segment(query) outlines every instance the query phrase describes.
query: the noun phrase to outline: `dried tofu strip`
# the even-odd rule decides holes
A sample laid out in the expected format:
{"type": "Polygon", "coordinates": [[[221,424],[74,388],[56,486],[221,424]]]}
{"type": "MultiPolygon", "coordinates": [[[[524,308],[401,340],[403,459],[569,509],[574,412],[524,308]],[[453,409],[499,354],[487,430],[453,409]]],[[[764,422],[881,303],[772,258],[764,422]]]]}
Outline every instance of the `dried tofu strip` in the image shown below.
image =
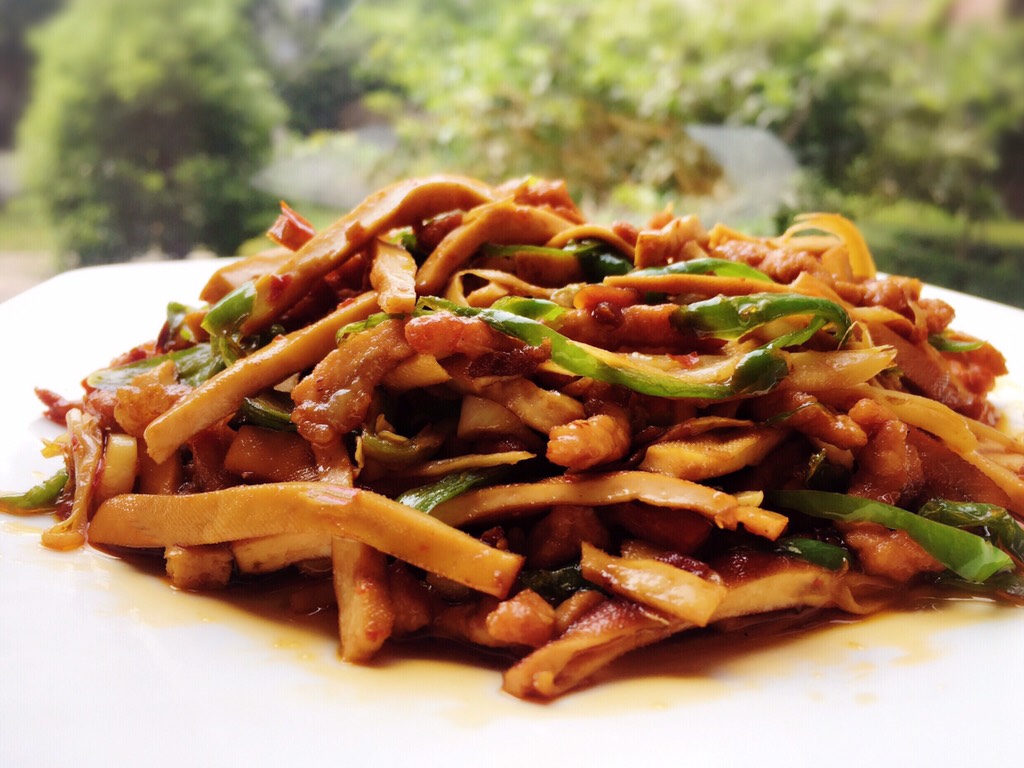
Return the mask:
{"type": "Polygon", "coordinates": [[[550,239],[544,246],[552,248],[562,248],[572,242],[577,242],[585,240],[599,240],[607,243],[620,252],[631,261],[633,260],[635,247],[612,229],[606,226],[595,224],[587,223],[574,226],[559,233],[550,239]]]}
{"type": "Polygon", "coordinates": [[[478,394],[503,406],[520,418],[527,426],[540,432],[547,434],[555,427],[583,418],[586,414],[583,405],[577,400],[567,395],[554,391],[545,389],[525,378],[510,378],[491,383],[475,389],[478,394]]]}
{"type": "Polygon", "coordinates": [[[684,439],[656,443],[648,447],[639,469],[660,473],[694,481],[723,476],[748,466],[758,465],[780,442],[787,433],[782,430],[758,428],[715,430],[684,439]]]}
{"type": "Polygon", "coordinates": [[[652,274],[628,274],[605,277],[603,283],[611,286],[632,288],[643,291],[662,292],[674,295],[683,294],[691,294],[711,296],[721,295],[745,295],[765,292],[792,293],[793,289],[787,285],[742,277],[679,273],[658,275],[652,274]]]}
{"type": "Polygon", "coordinates": [[[287,335],[279,337],[261,349],[235,363],[211,378],[179,400],[145,429],[145,440],[149,455],[158,463],[164,462],[192,436],[234,414],[245,398],[277,384],[293,374],[313,366],[335,348],[337,331],[348,323],[364,319],[378,309],[375,292],[368,292],[343,304],[336,310],[319,321],[287,335]]]}
{"type": "Polygon", "coordinates": [[[180,589],[197,590],[219,589],[225,587],[230,581],[234,566],[233,554],[229,546],[218,544],[186,547],[176,545],[167,547],[164,554],[166,571],[172,585],[180,589]]]}
{"type": "Polygon", "coordinates": [[[74,470],[74,494],[70,515],[42,534],[42,543],[49,548],[64,550],[73,549],[83,544],[96,489],[96,478],[103,450],[103,437],[98,419],[74,407],[66,414],[66,424],[72,448],[72,459],[74,470]]]}
{"type": "Polygon", "coordinates": [[[699,513],[720,527],[735,530],[740,523],[750,532],[772,540],[780,536],[788,521],[785,516],[755,507],[742,506],[733,496],[697,483],[648,472],[628,471],[596,475],[578,475],[562,476],[532,483],[502,485],[471,491],[435,507],[430,515],[454,526],[491,521],[519,513],[540,511],[556,505],[602,506],[633,501],[641,501],[656,507],[688,509],[699,513]]]}
{"type": "Polygon", "coordinates": [[[451,276],[486,243],[503,244],[542,245],[555,235],[571,226],[571,222],[545,209],[516,204],[509,201],[501,201],[480,206],[466,216],[464,223],[446,236],[422,265],[417,276],[417,291],[422,295],[436,295],[440,293],[451,276]]]}
{"type": "Polygon", "coordinates": [[[231,260],[213,273],[200,293],[200,298],[204,301],[213,303],[248,282],[274,271],[292,257],[293,251],[282,247],[258,253],[241,259],[231,260]]]}
{"type": "Polygon", "coordinates": [[[612,556],[583,541],[580,565],[583,578],[614,593],[655,610],[660,614],[690,622],[698,626],[706,626],[728,591],[719,581],[702,578],[698,575],[658,560],[647,558],[625,558],[612,556]]]}
{"type": "Polygon", "coordinates": [[[365,543],[335,536],[332,543],[332,574],[337,606],[342,660],[358,663],[370,660],[392,634],[395,618],[392,605],[386,559],[384,555],[365,543]]]}
{"type": "Polygon", "coordinates": [[[835,235],[846,248],[849,260],[850,271],[855,278],[868,280],[876,277],[877,272],[874,260],[863,237],[853,222],[838,214],[826,213],[805,213],[796,217],[796,223],[786,230],[778,241],[791,247],[799,246],[801,238],[795,237],[798,233],[810,230],[820,230],[835,235]]]}
{"type": "Polygon", "coordinates": [[[414,310],[416,302],[416,290],[415,285],[416,263],[411,254],[405,248],[377,238],[373,241],[370,248],[371,267],[369,278],[371,286],[377,291],[379,306],[383,312],[391,314],[408,314],[414,310]]]}
{"type": "Polygon", "coordinates": [[[213,544],[282,534],[321,533],[355,539],[404,561],[485,593],[502,597],[509,591],[521,566],[522,557],[489,546],[467,534],[407,506],[368,491],[316,483],[298,482],[234,487],[218,491],[180,496],[122,495],[109,500],[99,507],[90,526],[90,540],[96,544],[140,548],[213,544]]]}
{"type": "Polygon", "coordinates": [[[230,545],[238,570],[243,573],[252,575],[275,572],[291,565],[305,561],[331,557],[331,535],[322,533],[287,533],[233,541],[230,545]]]}
{"type": "Polygon", "coordinates": [[[448,474],[470,470],[503,466],[510,466],[522,461],[534,458],[535,454],[525,451],[504,451],[495,453],[477,454],[466,454],[461,456],[424,462],[402,471],[405,478],[438,478],[448,474]]]}
{"type": "MultiPolygon", "coordinates": [[[[596,672],[627,652],[660,641],[696,625],[688,620],[667,621],[650,615],[633,603],[611,600],[600,605],[577,621],[559,638],[538,649],[505,672],[503,686],[506,691],[521,698],[535,697],[552,698],[580,685],[596,672]]],[[[711,623],[733,618],[799,607],[825,607],[846,602],[846,587],[843,574],[796,561],[780,561],[779,566],[749,578],[726,582],[725,593],[710,618],[711,623]]]]}
{"type": "Polygon", "coordinates": [[[445,212],[471,209],[490,200],[493,194],[492,188],[478,181],[461,177],[440,175],[426,178],[400,181],[371,195],[350,212],[317,234],[271,273],[260,276],[254,282],[254,300],[251,313],[241,327],[241,333],[248,335],[265,328],[310,291],[311,287],[326,274],[363,249],[372,239],[393,229],[411,225],[445,212]]]}
{"type": "Polygon", "coordinates": [[[381,383],[386,389],[400,392],[423,388],[447,382],[451,379],[450,375],[433,355],[421,354],[416,354],[402,362],[386,373],[381,383]]]}
{"type": "Polygon", "coordinates": [[[782,379],[778,386],[782,389],[814,393],[855,386],[868,382],[894,365],[896,361],[896,351],[889,347],[869,347],[864,349],[855,349],[824,352],[808,351],[784,353],[790,370],[788,375],[782,379]]]}
{"type": "Polygon", "coordinates": [[[528,282],[508,272],[495,269],[468,269],[457,272],[448,283],[444,298],[461,306],[489,306],[498,299],[508,295],[525,296],[535,298],[551,299],[555,293],[556,289],[538,286],[528,282]],[[465,287],[466,277],[486,281],[486,285],[467,294],[465,287]]]}

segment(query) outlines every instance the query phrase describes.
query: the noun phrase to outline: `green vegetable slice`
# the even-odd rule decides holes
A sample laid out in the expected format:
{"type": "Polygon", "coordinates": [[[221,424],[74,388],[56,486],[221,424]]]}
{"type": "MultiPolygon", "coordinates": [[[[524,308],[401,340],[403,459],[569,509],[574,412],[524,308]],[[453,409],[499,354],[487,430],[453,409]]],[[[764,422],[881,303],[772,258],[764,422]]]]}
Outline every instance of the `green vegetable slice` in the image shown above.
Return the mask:
{"type": "Polygon", "coordinates": [[[791,537],[780,540],[777,544],[776,551],[788,555],[794,556],[833,571],[840,570],[849,564],[849,554],[843,547],[814,539],[799,537],[791,537]]]}
{"type": "Polygon", "coordinates": [[[598,349],[572,341],[539,320],[555,321],[566,309],[545,300],[516,298],[502,299],[487,309],[460,306],[436,297],[420,297],[417,311],[446,310],[464,317],[479,317],[497,330],[533,346],[549,345],[552,361],[571,373],[607,383],[616,384],[640,393],[675,399],[701,399],[714,400],[765,393],[774,387],[788,372],[788,367],[774,347],[764,347],[746,354],[740,359],[731,377],[723,382],[696,382],[687,379],[685,370],[674,374],[637,364],[627,356],[598,349]]]}
{"type": "Polygon", "coordinates": [[[61,468],[55,474],[20,494],[12,494],[0,495],[0,509],[11,512],[29,512],[44,511],[52,508],[68,482],[69,476],[66,468],[61,468]]]}
{"type": "Polygon", "coordinates": [[[430,484],[406,491],[398,496],[396,500],[406,505],[428,513],[440,504],[479,486],[486,484],[500,477],[504,473],[505,467],[488,467],[451,473],[430,484]]]}
{"type": "Polygon", "coordinates": [[[679,274],[713,274],[725,277],[736,277],[771,283],[775,282],[769,275],[744,263],[711,257],[703,257],[684,261],[675,262],[664,266],[650,267],[633,271],[630,275],[637,276],[657,276],[679,274]]]}
{"type": "Polygon", "coordinates": [[[597,586],[583,577],[580,564],[576,563],[561,568],[548,570],[544,569],[525,570],[520,572],[518,580],[521,585],[536,592],[550,604],[556,606],[576,593],[584,589],[599,590],[597,586]]]}
{"type": "Polygon", "coordinates": [[[251,314],[254,306],[256,295],[256,289],[253,282],[249,281],[228,293],[209,309],[201,325],[212,336],[224,336],[236,333],[244,322],[251,314]]]}
{"type": "Polygon", "coordinates": [[[239,410],[239,414],[246,423],[257,426],[278,431],[296,431],[296,426],[291,420],[291,402],[289,398],[276,392],[269,391],[257,395],[245,398],[239,410]]]}
{"type": "Polygon", "coordinates": [[[449,422],[434,422],[427,425],[410,439],[393,433],[377,433],[368,429],[363,431],[360,437],[363,455],[391,467],[403,467],[427,460],[436,453],[453,428],[449,422]]]}
{"type": "Polygon", "coordinates": [[[138,375],[155,367],[168,360],[174,361],[179,380],[192,386],[197,386],[214,375],[225,367],[223,359],[209,343],[202,343],[188,348],[114,367],[95,371],[87,377],[86,381],[89,386],[98,389],[115,389],[128,384],[138,375]]]}
{"type": "Polygon", "coordinates": [[[984,582],[997,573],[1013,567],[1013,562],[1007,554],[979,536],[884,503],[842,494],[820,491],[797,490],[769,492],[766,496],[767,503],[800,512],[813,517],[851,522],[873,522],[889,528],[905,531],[930,554],[946,567],[965,580],[976,582],[984,582]]]}
{"type": "Polygon", "coordinates": [[[608,243],[598,240],[585,240],[578,243],[573,243],[565,248],[576,256],[586,278],[590,282],[601,282],[605,277],[626,274],[633,270],[634,266],[632,261],[626,258],[608,243]]]}
{"type": "Polygon", "coordinates": [[[336,340],[339,344],[348,336],[372,329],[389,320],[402,318],[402,315],[379,312],[373,314],[362,320],[349,323],[341,327],[336,334],[336,340]]]}
{"type": "Polygon", "coordinates": [[[726,339],[736,339],[774,320],[797,315],[810,315],[821,323],[820,328],[832,325],[837,343],[841,345],[852,325],[850,317],[840,305],[826,299],[796,294],[761,293],[739,296],[721,296],[687,305],[680,306],[676,314],[676,320],[683,326],[689,328],[702,335],[726,339]]]}
{"type": "Polygon", "coordinates": [[[941,499],[935,499],[928,502],[919,509],[918,514],[928,519],[959,528],[984,527],[995,540],[1018,561],[1024,562],[1024,531],[1007,510],[998,505],[975,502],[959,502],[941,499]]]}
{"type": "Polygon", "coordinates": [[[192,307],[176,302],[171,302],[167,305],[165,325],[161,332],[160,349],[167,349],[180,344],[193,344],[196,340],[194,335],[185,322],[186,318],[195,311],[192,307]]]}
{"type": "Polygon", "coordinates": [[[632,271],[634,266],[632,261],[624,256],[609,243],[596,239],[586,239],[579,241],[573,241],[561,248],[532,245],[508,245],[486,244],[482,250],[485,255],[504,257],[511,257],[518,253],[546,256],[556,259],[575,258],[586,280],[593,283],[601,282],[605,277],[626,274],[632,271]]]}
{"type": "Polygon", "coordinates": [[[985,342],[978,340],[962,340],[952,338],[945,334],[931,334],[928,338],[929,344],[940,352],[959,353],[969,352],[979,349],[984,346],[985,342]]]}

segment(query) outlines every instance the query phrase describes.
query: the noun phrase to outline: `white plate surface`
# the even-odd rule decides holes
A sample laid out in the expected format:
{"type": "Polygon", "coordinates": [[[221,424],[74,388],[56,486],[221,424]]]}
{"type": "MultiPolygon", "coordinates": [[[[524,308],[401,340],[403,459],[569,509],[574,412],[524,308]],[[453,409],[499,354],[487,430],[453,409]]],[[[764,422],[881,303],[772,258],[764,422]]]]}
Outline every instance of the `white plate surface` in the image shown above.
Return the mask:
{"type": "MultiPolygon", "coordinates": [[[[928,612],[882,617],[758,643],[710,637],[643,651],[623,661],[606,682],[547,705],[523,703],[502,693],[497,669],[399,647],[373,668],[357,668],[338,662],[331,626],[271,620],[246,606],[173,590],[163,581],[89,548],[64,554],[41,547],[38,534],[49,520],[0,517],[0,762],[1,766],[220,765],[279,766],[325,761],[342,765],[547,765],[603,765],[626,758],[632,766],[649,759],[684,765],[892,765],[1004,764],[1016,752],[1020,691],[1024,684],[1024,611],[977,601],[928,612]]],[[[41,419],[32,387],[42,386],[77,398],[81,377],[159,330],[167,300],[193,302],[212,267],[211,262],[179,262],[93,268],[66,273],[1,304],[0,490],[21,490],[55,468],[39,457],[39,439],[59,432],[41,419]]],[[[1024,311],[930,288],[958,308],[956,327],[990,339],[1007,353],[1012,373],[999,395],[1020,416],[1024,376],[1024,311]]]]}

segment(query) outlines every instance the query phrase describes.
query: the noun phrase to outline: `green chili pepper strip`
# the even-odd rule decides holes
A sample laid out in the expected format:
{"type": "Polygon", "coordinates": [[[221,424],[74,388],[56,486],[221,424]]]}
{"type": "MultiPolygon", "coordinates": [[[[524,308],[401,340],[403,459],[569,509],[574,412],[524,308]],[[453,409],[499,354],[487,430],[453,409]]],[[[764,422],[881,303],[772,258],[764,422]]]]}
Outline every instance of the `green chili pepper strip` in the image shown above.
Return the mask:
{"type": "Polygon", "coordinates": [[[500,300],[488,309],[465,307],[434,297],[420,297],[418,304],[418,312],[440,309],[465,317],[479,317],[497,330],[533,346],[549,343],[552,361],[574,374],[621,386],[636,392],[665,398],[717,400],[732,397],[758,395],[769,391],[788,374],[788,366],[776,347],[797,343],[809,331],[803,330],[790,334],[742,356],[728,381],[713,383],[688,381],[682,377],[648,367],[641,367],[625,356],[601,350],[601,357],[585,346],[572,341],[540,321],[555,322],[565,309],[549,301],[514,297],[500,300]]]}
{"type": "Polygon", "coordinates": [[[633,262],[622,255],[606,242],[598,240],[588,240],[570,244],[567,249],[574,253],[580,265],[587,280],[591,282],[599,282],[608,276],[626,274],[632,271],[634,267],[633,262]]]}
{"type": "Polygon", "coordinates": [[[435,454],[451,431],[451,424],[447,422],[434,422],[425,427],[411,438],[397,437],[393,438],[366,430],[361,434],[362,448],[365,456],[388,466],[397,467],[409,466],[426,460],[435,454]]]}
{"type": "Polygon", "coordinates": [[[936,499],[928,502],[918,510],[918,514],[928,519],[959,528],[985,527],[1001,546],[1019,561],[1024,562],[1024,530],[1002,506],[977,502],[959,502],[941,499],[936,499]]]}
{"type": "MultiPolygon", "coordinates": [[[[541,322],[530,317],[508,311],[503,307],[510,307],[548,319],[566,310],[552,303],[541,300],[520,299],[513,302],[498,302],[488,310],[461,306],[433,297],[424,297],[419,300],[419,309],[443,309],[464,317],[478,317],[497,330],[535,347],[549,342],[552,361],[574,374],[588,377],[598,381],[620,385],[637,392],[668,398],[721,399],[742,393],[728,383],[695,383],[651,368],[627,367],[628,359],[622,357],[623,367],[618,367],[598,357],[584,346],[572,341],[541,322]]],[[[608,359],[615,359],[611,352],[608,359]]]]}
{"type": "Polygon", "coordinates": [[[256,296],[256,290],[253,282],[249,281],[228,293],[209,309],[201,324],[204,329],[212,335],[226,335],[235,333],[252,313],[256,296]]]}
{"type": "Polygon", "coordinates": [[[406,491],[397,497],[397,501],[411,507],[428,513],[440,504],[464,493],[473,488],[490,482],[503,474],[505,467],[491,467],[463,471],[449,474],[430,484],[406,491]]]}
{"type": "Polygon", "coordinates": [[[835,328],[835,336],[839,345],[844,340],[852,324],[850,317],[841,306],[826,299],[796,294],[761,293],[739,296],[720,296],[707,300],[679,307],[675,316],[678,323],[702,335],[726,339],[738,338],[759,327],[775,320],[796,315],[810,315],[823,321],[822,327],[831,323],[835,328]]]}
{"type": "Polygon", "coordinates": [[[594,239],[569,242],[564,248],[530,245],[506,245],[488,244],[484,246],[483,251],[486,255],[509,257],[519,253],[546,256],[556,259],[575,258],[588,282],[599,282],[609,275],[623,275],[632,271],[634,264],[606,241],[594,239]]]}
{"type": "Polygon", "coordinates": [[[196,310],[178,302],[171,302],[167,304],[165,329],[162,334],[166,341],[165,349],[172,344],[180,341],[191,344],[196,340],[192,332],[184,322],[189,314],[196,310]]]}
{"type": "Polygon", "coordinates": [[[98,389],[113,390],[128,384],[138,375],[155,367],[168,360],[173,361],[176,367],[179,380],[192,386],[197,386],[224,368],[224,363],[220,355],[215,352],[210,344],[205,343],[184,349],[111,368],[98,370],[89,375],[86,380],[89,386],[98,389]]]}
{"type": "Polygon", "coordinates": [[[929,344],[940,352],[957,353],[961,353],[973,351],[979,349],[984,346],[985,342],[978,340],[971,341],[954,339],[944,334],[931,334],[928,338],[929,344]]]}
{"type": "Polygon", "coordinates": [[[782,554],[794,556],[833,571],[840,570],[849,564],[849,554],[843,547],[814,539],[799,537],[791,537],[778,541],[776,550],[782,554]]]}
{"type": "Polygon", "coordinates": [[[387,321],[393,319],[400,319],[402,315],[379,312],[373,314],[362,320],[349,323],[339,329],[336,334],[336,341],[340,344],[347,336],[362,332],[374,328],[387,321]]]}
{"type": "Polygon", "coordinates": [[[800,490],[796,491],[773,491],[766,495],[767,503],[797,511],[813,517],[850,522],[873,522],[889,528],[905,531],[932,556],[963,579],[982,583],[998,572],[1012,568],[1013,563],[1010,557],[981,537],[955,527],[943,524],[893,506],[872,500],[821,491],[800,490]]]}
{"type": "Polygon", "coordinates": [[[679,274],[713,274],[725,277],[745,278],[763,282],[775,283],[773,279],[765,273],[744,263],[711,257],[703,257],[656,267],[649,267],[631,272],[631,276],[657,276],[679,274]]]}
{"type": "Polygon", "coordinates": [[[247,397],[243,400],[239,413],[245,422],[252,425],[278,431],[296,431],[296,426],[291,420],[291,400],[279,393],[265,392],[258,395],[247,397]]]}
{"type": "Polygon", "coordinates": [[[52,476],[20,494],[12,494],[0,496],[0,510],[12,513],[23,513],[50,510],[55,504],[60,494],[67,484],[69,475],[65,468],[61,468],[52,476]]]}
{"type": "Polygon", "coordinates": [[[541,569],[520,571],[518,580],[521,585],[534,591],[552,605],[556,606],[577,592],[585,589],[598,590],[597,586],[583,577],[579,562],[552,570],[541,569]]]}

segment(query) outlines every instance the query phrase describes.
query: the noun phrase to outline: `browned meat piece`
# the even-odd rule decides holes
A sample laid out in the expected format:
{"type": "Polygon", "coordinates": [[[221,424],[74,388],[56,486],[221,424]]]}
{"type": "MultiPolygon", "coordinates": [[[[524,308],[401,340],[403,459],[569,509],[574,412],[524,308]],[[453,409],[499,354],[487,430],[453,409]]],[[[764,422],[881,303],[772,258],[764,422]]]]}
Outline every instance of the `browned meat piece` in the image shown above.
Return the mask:
{"type": "Polygon", "coordinates": [[[920,573],[941,571],[946,568],[931,556],[904,531],[887,529],[882,526],[871,523],[840,524],[843,530],[846,543],[855,550],[865,572],[871,575],[882,576],[898,582],[906,582],[920,573]]]}
{"type": "Polygon", "coordinates": [[[985,411],[985,400],[963,385],[960,379],[954,375],[947,360],[927,342],[914,343],[883,325],[874,323],[869,326],[872,337],[876,343],[892,346],[897,350],[897,363],[903,380],[918,392],[938,401],[956,411],[973,418],[979,417],[985,411]]]}
{"type": "Polygon", "coordinates": [[[400,362],[413,354],[413,350],[406,341],[399,320],[389,320],[363,333],[356,334],[345,340],[340,348],[328,354],[292,391],[292,398],[295,404],[292,419],[305,439],[315,444],[329,443],[339,436],[349,432],[361,423],[370,405],[374,390],[384,376],[400,362]]]}
{"type": "Polygon", "coordinates": [[[547,452],[547,459],[555,464],[579,471],[621,459],[629,452],[632,434],[628,415],[621,407],[608,403],[601,407],[600,412],[586,418],[555,427],[550,431],[547,452]]]}

